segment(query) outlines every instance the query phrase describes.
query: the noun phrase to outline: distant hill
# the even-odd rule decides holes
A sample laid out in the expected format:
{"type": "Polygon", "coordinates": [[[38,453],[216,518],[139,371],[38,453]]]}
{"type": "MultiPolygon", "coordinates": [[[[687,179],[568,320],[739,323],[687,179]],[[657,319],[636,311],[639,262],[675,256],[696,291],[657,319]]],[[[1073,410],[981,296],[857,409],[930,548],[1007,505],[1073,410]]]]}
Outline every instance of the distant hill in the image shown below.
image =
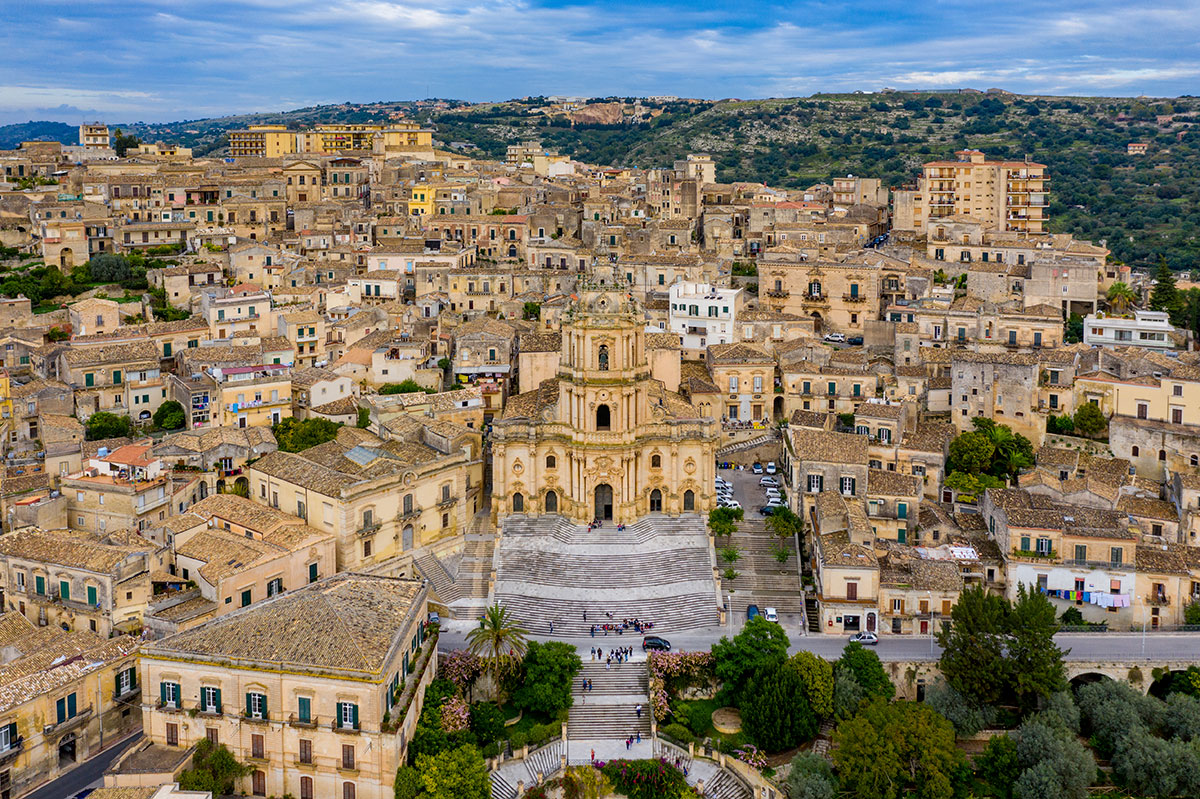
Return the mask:
{"type": "MultiPolygon", "coordinates": [[[[1030,158],[1048,165],[1051,178],[1051,230],[1106,243],[1118,259],[1139,266],[1153,266],[1161,255],[1176,269],[1200,269],[1200,99],[1025,96],[999,91],[961,91],[818,94],[809,97],[711,101],[668,98],[598,97],[576,105],[539,97],[480,104],[438,100],[350,103],[150,125],[108,123],[149,141],[161,140],[191,146],[196,156],[224,154],[229,130],[252,124],[282,124],[295,128],[321,123],[383,123],[402,119],[433,127],[439,147],[459,142],[475,145],[475,154],[501,159],[510,143],[534,140],[587,163],[648,168],[667,166],[691,152],[707,152],[716,160],[718,182],[752,181],[783,188],[802,188],[848,174],[877,177],[894,188],[914,181],[924,161],[953,157],[953,151],[972,146],[997,159],[1030,158]],[[1146,156],[1128,155],[1126,145],[1133,140],[1151,144],[1146,156]]],[[[40,122],[0,127],[0,148],[33,137],[75,142],[76,129],[65,124],[40,122]]]]}
{"type": "Polygon", "coordinates": [[[20,123],[0,126],[0,149],[15,149],[22,141],[57,141],[67,144],[79,144],[79,131],[78,127],[59,122],[45,121],[32,121],[25,123],[20,123]]]}

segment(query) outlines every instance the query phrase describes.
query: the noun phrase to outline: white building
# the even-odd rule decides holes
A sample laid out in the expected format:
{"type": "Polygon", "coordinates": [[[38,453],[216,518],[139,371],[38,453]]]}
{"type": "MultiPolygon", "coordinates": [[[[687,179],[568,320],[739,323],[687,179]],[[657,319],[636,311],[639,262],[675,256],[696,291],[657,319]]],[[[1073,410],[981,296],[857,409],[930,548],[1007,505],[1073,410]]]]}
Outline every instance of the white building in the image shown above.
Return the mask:
{"type": "Polygon", "coordinates": [[[1167,312],[1138,310],[1134,312],[1134,318],[1090,314],[1084,319],[1083,342],[1091,346],[1136,346],[1162,350],[1175,348],[1176,344],[1174,336],[1176,329],[1170,324],[1167,312]]]}
{"type": "Polygon", "coordinates": [[[684,354],[697,357],[710,345],[734,343],[736,339],[736,323],[738,313],[744,301],[742,289],[719,288],[706,283],[678,282],[670,285],[668,326],[670,332],[681,335],[684,354]]]}

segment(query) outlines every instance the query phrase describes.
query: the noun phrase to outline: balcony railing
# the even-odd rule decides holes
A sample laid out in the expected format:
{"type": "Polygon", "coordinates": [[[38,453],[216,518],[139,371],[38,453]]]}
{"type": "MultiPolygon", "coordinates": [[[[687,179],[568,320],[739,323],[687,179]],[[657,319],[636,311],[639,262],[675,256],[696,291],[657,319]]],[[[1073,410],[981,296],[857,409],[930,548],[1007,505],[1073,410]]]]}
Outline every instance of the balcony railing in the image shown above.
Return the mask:
{"type": "Polygon", "coordinates": [[[1011,553],[1013,557],[1026,559],[1045,560],[1053,560],[1057,559],[1057,551],[1052,549],[1047,552],[1032,550],[1023,550],[1014,548],[1011,553]]]}
{"type": "Polygon", "coordinates": [[[42,734],[46,737],[54,736],[83,725],[89,721],[93,713],[93,709],[90,706],[81,710],[74,716],[57,723],[45,726],[42,734]]]}
{"type": "Polygon", "coordinates": [[[357,536],[367,536],[375,533],[381,528],[381,522],[377,521],[369,523],[365,523],[360,526],[357,531],[357,536]]]}
{"type": "Polygon", "coordinates": [[[400,511],[397,516],[397,521],[406,521],[419,517],[424,510],[420,507],[415,506],[409,511],[400,511]]]}
{"type": "Polygon", "coordinates": [[[1067,559],[1063,561],[1063,566],[1082,568],[1094,568],[1110,570],[1128,570],[1131,566],[1121,561],[1115,561],[1072,559],[1067,559]]]}
{"type": "Polygon", "coordinates": [[[437,503],[438,507],[444,507],[448,505],[452,505],[458,501],[458,496],[450,496],[440,499],[437,503]]]}
{"type": "Polygon", "coordinates": [[[865,302],[867,299],[866,295],[843,293],[843,301],[854,303],[865,302]]]}
{"type": "Polygon", "coordinates": [[[766,292],[766,296],[773,298],[785,298],[790,296],[790,291],[783,289],[771,289],[766,292]]]}
{"type": "Polygon", "coordinates": [[[1170,605],[1170,596],[1164,593],[1152,593],[1146,596],[1146,604],[1153,606],[1165,606],[1170,605]]]}
{"type": "Polygon", "coordinates": [[[289,715],[288,722],[290,726],[301,728],[315,728],[320,725],[320,720],[318,716],[312,715],[305,719],[300,719],[297,714],[293,713],[289,715]]]}
{"type": "Polygon", "coordinates": [[[7,764],[17,757],[24,749],[24,741],[23,737],[19,736],[14,740],[10,741],[9,748],[0,751],[0,765],[7,764]]]}

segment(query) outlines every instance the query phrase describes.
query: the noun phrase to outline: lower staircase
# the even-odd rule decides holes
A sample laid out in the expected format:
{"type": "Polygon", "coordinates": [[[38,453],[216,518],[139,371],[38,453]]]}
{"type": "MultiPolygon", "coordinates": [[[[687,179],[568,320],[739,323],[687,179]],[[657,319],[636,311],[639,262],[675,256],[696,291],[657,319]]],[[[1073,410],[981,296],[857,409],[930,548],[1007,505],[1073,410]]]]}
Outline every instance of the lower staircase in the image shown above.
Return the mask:
{"type": "Polygon", "coordinates": [[[816,598],[810,595],[805,595],[805,615],[807,620],[808,630],[811,633],[820,633],[820,618],[818,610],[818,604],[816,598]]]}
{"type": "Polygon", "coordinates": [[[585,661],[573,687],[573,701],[568,720],[568,736],[574,740],[623,740],[639,732],[646,741],[650,734],[650,713],[645,660],[612,663],[607,669],[604,661],[585,661]],[[585,693],[582,688],[584,680],[592,680],[594,689],[585,693]],[[639,704],[643,710],[639,718],[636,709],[639,704]]]}
{"type": "Polygon", "coordinates": [[[523,762],[529,776],[529,785],[536,785],[539,781],[537,776],[541,773],[543,780],[548,779],[561,768],[561,756],[563,752],[563,741],[559,739],[530,754],[523,762]]]}
{"type": "Polygon", "coordinates": [[[517,799],[518,794],[516,787],[512,785],[497,771],[493,771],[490,775],[492,799],[517,799]]]}

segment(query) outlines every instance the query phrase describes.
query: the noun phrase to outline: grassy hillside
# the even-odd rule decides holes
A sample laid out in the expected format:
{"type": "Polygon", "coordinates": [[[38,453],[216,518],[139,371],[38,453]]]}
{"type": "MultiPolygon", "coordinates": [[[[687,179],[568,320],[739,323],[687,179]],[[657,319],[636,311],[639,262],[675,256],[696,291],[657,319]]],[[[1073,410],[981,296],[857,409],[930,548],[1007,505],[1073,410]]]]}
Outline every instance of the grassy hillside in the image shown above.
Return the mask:
{"type": "Polygon", "coordinates": [[[1200,268],[1200,127],[1200,100],[1190,97],[1178,99],[1035,97],[967,92],[826,95],[753,101],[643,102],[655,115],[633,123],[573,125],[564,117],[546,118],[542,98],[474,105],[435,101],[329,105],[281,112],[125,128],[145,139],[177,141],[194,147],[198,155],[222,152],[226,130],[256,123],[279,123],[297,127],[315,123],[384,121],[399,115],[436,127],[439,142],[473,142],[486,156],[502,157],[508,144],[534,139],[586,162],[646,167],[665,166],[689,152],[708,152],[718,160],[718,180],[762,181],[772,186],[798,188],[848,173],[882,177],[889,186],[900,186],[915,180],[920,163],[968,146],[981,149],[994,158],[1031,158],[1048,165],[1051,176],[1051,228],[1094,240],[1105,240],[1117,258],[1138,265],[1153,265],[1162,254],[1175,269],[1200,268]],[[1128,141],[1151,142],[1148,156],[1126,156],[1128,141]]]}

